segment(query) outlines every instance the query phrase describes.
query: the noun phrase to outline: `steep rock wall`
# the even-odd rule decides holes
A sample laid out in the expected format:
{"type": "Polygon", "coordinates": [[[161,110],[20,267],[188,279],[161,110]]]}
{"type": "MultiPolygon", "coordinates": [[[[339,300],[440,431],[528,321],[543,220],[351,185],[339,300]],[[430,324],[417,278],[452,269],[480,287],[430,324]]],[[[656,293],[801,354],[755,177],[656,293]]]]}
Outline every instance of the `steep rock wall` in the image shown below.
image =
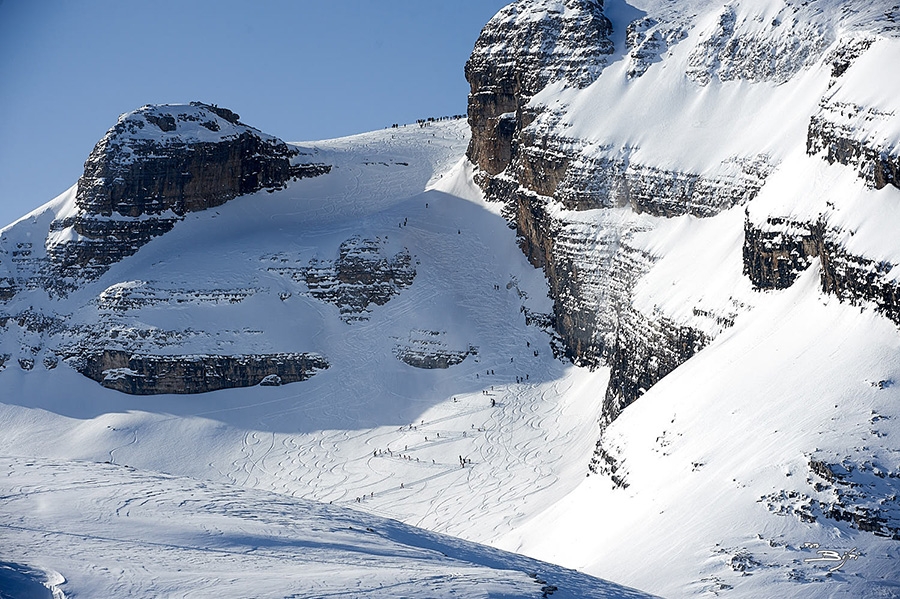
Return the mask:
{"type": "Polygon", "coordinates": [[[125,393],[138,395],[203,393],[222,389],[264,385],[277,385],[306,380],[320,370],[328,368],[328,362],[319,355],[307,353],[286,353],[259,355],[199,355],[177,356],[138,354],[121,350],[109,349],[69,359],[79,372],[108,388],[125,393]]]}
{"type": "Polygon", "coordinates": [[[124,114],[97,144],[86,161],[83,176],[79,179],[74,207],[51,224],[46,253],[61,277],[91,278],[104,272],[108,266],[132,254],[154,237],[168,232],[185,214],[218,206],[235,197],[265,189],[280,189],[291,179],[328,173],[330,166],[320,164],[292,164],[299,152],[282,141],[241,123],[237,114],[227,109],[195,102],[188,105],[145,106],[133,112],[124,114]]]}
{"type": "Polygon", "coordinates": [[[820,262],[820,281],[822,290],[850,303],[870,302],[891,320],[900,325],[900,284],[892,273],[896,265],[892,262],[876,257],[855,254],[847,249],[842,239],[844,230],[830,226],[825,218],[807,222],[795,222],[788,224],[784,218],[770,216],[764,224],[755,224],[748,218],[745,226],[744,259],[744,271],[758,289],[784,289],[791,286],[799,275],[817,258],[820,262]]]}
{"type": "Polygon", "coordinates": [[[785,217],[768,216],[763,224],[754,224],[748,217],[745,222],[743,251],[744,271],[757,289],[784,289],[790,287],[802,271],[810,266],[812,259],[821,254],[822,228],[820,223],[801,222],[785,217]]]}
{"type": "Polygon", "coordinates": [[[485,26],[465,67],[466,77],[471,86],[468,111],[472,135],[468,155],[484,172],[493,175],[501,172],[508,166],[513,154],[512,143],[517,131],[528,125],[529,116],[524,108],[530,98],[549,83],[564,80],[578,87],[585,87],[594,81],[606,64],[614,46],[609,39],[611,24],[602,12],[603,0],[526,0],[512,3],[503,9],[485,26]]]}
{"type": "MultiPolygon", "coordinates": [[[[612,369],[602,420],[607,422],[659,380],[712,340],[710,332],[671,318],[632,308],[632,288],[659,257],[632,244],[633,233],[654,228],[660,219],[687,216],[706,219],[736,207],[751,205],[785,155],[784,149],[772,156],[773,138],[785,125],[770,117],[782,104],[765,105],[781,86],[819,86],[801,82],[814,69],[826,70],[828,89],[808,124],[807,153],[853,168],[873,189],[899,185],[896,146],[885,146],[879,132],[896,117],[892,111],[845,99],[839,92],[853,65],[872,48],[878,35],[897,29],[877,8],[858,3],[827,15],[811,3],[789,2],[766,11],[749,1],[697,7],[702,17],[669,3],[642,3],[630,23],[605,19],[603,2],[518,1],[501,10],[484,29],[465,68],[470,87],[469,120],[473,132],[467,155],[477,167],[475,178],[488,200],[502,203],[501,212],[518,233],[519,244],[531,263],[545,271],[554,305],[552,321],[564,354],[575,363],[590,367],[607,364],[612,369]],[[650,104],[646,125],[627,111],[581,100],[593,97],[614,103],[630,89],[622,83],[649,79],[660,82],[655,86],[631,88],[671,98],[687,121],[680,124],[669,106],[650,104]],[[727,108],[703,104],[707,97],[719,97],[727,85],[760,90],[757,105],[737,103],[727,108]],[[683,134],[687,140],[710,118],[720,126],[696,148],[673,141],[683,134]],[[673,144],[707,158],[686,160],[643,144],[673,144]],[[567,23],[595,23],[584,36],[565,34],[567,23]],[[755,139],[745,147],[723,152],[733,134],[755,139]],[[635,122],[625,135],[617,122],[601,117],[608,111],[635,122]],[[609,83],[617,93],[592,93],[603,87],[606,70],[619,61],[609,83]],[[662,62],[681,77],[668,79],[654,64],[662,62]],[[616,28],[625,28],[622,48],[613,47],[616,28]],[[575,121],[579,118],[605,122],[605,129],[575,121]],[[759,137],[755,128],[768,121],[768,138],[759,137]],[[747,109],[755,117],[735,126],[747,109]],[[673,129],[657,137],[654,127],[673,129]],[[565,44],[534,41],[565,39],[565,44]]],[[[745,220],[744,271],[757,289],[788,287],[817,257],[822,265],[822,288],[845,299],[874,301],[887,314],[897,313],[891,261],[844,248],[847,232],[829,221],[776,212],[745,220]]],[[[805,142],[798,136],[784,140],[784,147],[805,142]]],[[[733,321],[722,317],[720,330],[733,321]]],[[[707,309],[694,306],[695,317],[707,309]]]]}
{"type": "MultiPolygon", "coordinates": [[[[673,170],[640,163],[632,158],[634,147],[561,136],[553,126],[566,118],[565,112],[531,102],[531,97],[551,82],[578,89],[595,81],[615,50],[611,42],[612,26],[603,14],[603,2],[520,2],[513,3],[498,13],[484,29],[467,64],[466,75],[471,87],[468,118],[473,132],[467,157],[480,168],[475,178],[489,200],[503,202],[502,212],[518,232],[520,246],[531,263],[545,271],[554,305],[553,323],[565,356],[582,366],[610,365],[614,371],[606,395],[604,421],[611,421],[624,407],[709,341],[702,333],[666,320],[651,320],[629,307],[633,282],[649,269],[654,257],[632,248],[629,236],[652,225],[634,215],[665,217],[688,215],[707,217],[753,199],[774,165],[765,154],[730,158],[710,174],[673,170]],[[568,33],[567,23],[590,23],[581,36],[568,33]],[[556,39],[556,44],[536,43],[535,39],[556,39]]],[[[640,77],[667,47],[685,38],[685,28],[648,17],[630,24],[626,40],[633,77],[640,77]]]]}
{"type": "Polygon", "coordinates": [[[867,183],[877,189],[890,185],[900,189],[900,152],[897,148],[886,147],[883,140],[878,140],[876,136],[866,134],[877,132],[881,126],[889,124],[897,115],[874,107],[831,98],[822,102],[818,113],[810,119],[807,140],[807,154],[820,155],[830,164],[837,163],[854,168],[867,183]]]}

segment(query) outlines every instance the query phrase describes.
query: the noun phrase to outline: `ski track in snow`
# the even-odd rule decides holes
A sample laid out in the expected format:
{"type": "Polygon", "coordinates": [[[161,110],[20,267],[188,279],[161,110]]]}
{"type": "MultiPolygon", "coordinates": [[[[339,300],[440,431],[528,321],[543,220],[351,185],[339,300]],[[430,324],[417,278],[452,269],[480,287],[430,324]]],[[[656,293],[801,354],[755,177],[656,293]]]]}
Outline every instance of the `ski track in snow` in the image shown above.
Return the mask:
{"type": "MultiPolygon", "coordinates": [[[[345,504],[355,504],[369,511],[419,522],[440,530],[468,529],[470,519],[491,518],[490,514],[505,511],[505,504],[520,502],[557,481],[563,455],[547,462],[536,457],[566,436],[556,429],[571,425],[551,398],[561,397],[558,381],[549,393],[538,384],[513,384],[510,379],[525,378],[529,367],[513,368],[501,375],[479,374],[479,382],[489,394],[468,393],[433,409],[436,417],[421,419],[402,430],[380,428],[369,431],[324,431],[299,438],[251,431],[244,433],[239,456],[225,475],[235,483],[345,504]],[[474,462],[460,469],[459,455],[474,462]],[[372,455],[390,448],[393,455],[372,455]],[[491,397],[497,401],[497,409],[488,407],[491,397]],[[478,467],[490,462],[490,469],[478,467]]],[[[456,289],[458,306],[476,311],[498,275],[488,261],[469,261],[463,273],[452,273],[460,254],[457,224],[413,218],[403,230],[403,243],[416,249],[415,259],[459,280],[444,286],[456,289]],[[464,280],[481,282],[474,286],[464,280]]],[[[364,186],[357,166],[338,164],[350,182],[333,197],[304,216],[318,227],[324,219],[333,233],[333,220],[350,221],[363,215],[360,198],[375,196],[370,191],[408,187],[409,174],[389,176],[398,171],[386,167],[384,176],[367,171],[364,186]]],[[[441,289],[428,280],[417,283],[380,308],[380,319],[352,323],[354,337],[384,336],[384,322],[402,322],[441,295],[441,289]]],[[[341,403],[339,398],[360,393],[358,385],[339,383],[314,405],[325,421],[341,403]]],[[[341,370],[354,373],[370,367],[370,357],[357,351],[342,356],[341,370]]],[[[293,406],[268,410],[259,420],[263,431],[268,421],[311,409],[293,406]]],[[[324,346],[340,342],[346,331],[323,333],[324,346]]],[[[522,350],[505,345],[494,349],[498,355],[512,354],[522,362],[522,350]]],[[[480,255],[489,255],[490,249],[477,238],[466,240],[480,255]]],[[[511,523],[494,522],[484,530],[493,535],[505,530],[511,523]]],[[[473,373],[450,370],[449,379],[471,379],[473,373]]],[[[389,203],[376,198],[365,210],[378,210],[389,203]]],[[[415,174],[420,185],[432,176],[420,171],[415,174]]],[[[343,413],[345,419],[366,418],[365,413],[343,413]]],[[[316,157],[327,161],[330,151],[319,150],[316,157]]],[[[353,226],[344,225],[346,236],[358,232],[353,226]]],[[[369,151],[376,143],[364,143],[362,152],[369,151]]],[[[414,200],[421,205],[430,199],[427,195],[414,200]]],[[[292,214],[280,213],[269,218],[275,220],[292,214]]],[[[514,293],[502,287],[497,293],[514,293]]],[[[353,148],[350,141],[338,145],[353,148]]],[[[243,407],[261,408],[262,403],[243,407]]]]}
{"type": "Polygon", "coordinates": [[[290,597],[294,598],[427,596],[437,599],[456,597],[542,597],[544,585],[553,584],[562,599],[649,597],[643,594],[555,566],[427,532],[359,512],[231,486],[144,472],[111,464],[0,457],[0,492],[8,509],[0,512],[4,539],[19,561],[0,563],[0,595],[20,599],[94,597],[290,597]]]}
{"type": "MultiPolygon", "coordinates": [[[[471,520],[492,519],[492,515],[507,512],[509,504],[518,505],[557,482],[564,452],[552,450],[566,440],[560,425],[572,426],[554,400],[566,392],[557,382],[550,391],[531,384],[496,385],[486,394],[460,396],[431,411],[435,416],[394,429],[381,428],[369,431],[335,431],[310,435],[308,439],[251,431],[244,434],[240,459],[234,461],[229,479],[244,486],[268,488],[292,495],[315,498],[345,505],[357,505],[364,510],[437,528],[446,527],[448,532],[468,529],[471,520]],[[459,455],[473,462],[461,468],[459,455]],[[493,397],[497,407],[491,408],[489,402],[493,397]]],[[[514,527],[514,521],[494,521],[488,530],[494,535],[514,527]]],[[[512,520],[525,514],[518,508],[512,520]]]]}

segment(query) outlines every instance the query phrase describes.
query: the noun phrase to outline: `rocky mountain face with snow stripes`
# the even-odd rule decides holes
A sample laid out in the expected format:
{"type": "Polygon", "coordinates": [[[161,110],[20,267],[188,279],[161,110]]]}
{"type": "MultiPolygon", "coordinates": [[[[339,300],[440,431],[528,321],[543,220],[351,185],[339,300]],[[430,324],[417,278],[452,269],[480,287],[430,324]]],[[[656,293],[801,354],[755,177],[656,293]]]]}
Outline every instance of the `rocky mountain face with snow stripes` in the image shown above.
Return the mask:
{"type": "MultiPolygon", "coordinates": [[[[868,188],[897,187],[900,156],[896,141],[882,132],[896,121],[892,110],[852,99],[854,65],[894,39],[893,11],[849,3],[826,13],[801,3],[761,7],[734,2],[699,19],[687,8],[661,4],[635,9],[626,28],[615,33],[602,2],[591,0],[513,2],[487,23],[464,70],[470,83],[468,158],[479,167],[474,178],[515,228],[524,254],[546,274],[554,302],[553,321],[565,357],[582,366],[611,365],[613,374],[604,399],[604,422],[612,422],[622,409],[727,328],[741,308],[738,299],[719,306],[693,306],[691,320],[673,318],[662,310],[650,315],[632,306],[633,286],[660,256],[633,241],[651,234],[660,219],[688,215],[705,219],[738,206],[748,206],[744,237],[744,271],[756,289],[786,289],[816,257],[822,262],[822,288],[852,302],[871,301],[896,321],[900,318],[891,259],[847,250],[840,238],[848,231],[840,224],[829,224],[833,203],[826,199],[814,217],[799,218],[782,210],[762,212],[750,204],[793,146],[804,146],[808,157],[852,169],[868,188]],[[760,88],[816,88],[816,104],[805,117],[806,137],[775,145],[763,134],[752,143],[735,142],[749,122],[778,129],[779,99],[746,104],[733,97],[697,108],[698,99],[714,87],[739,83],[760,88]],[[642,85],[666,103],[636,103],[628,126],[607,127],[603,88],[642,85]],[[677,167],[680,155],[690,155],[690,136],[667,133],[666,124],[674,119],[713,133],[703,140],[690,167],[677,167]],[[729,124],[729,113],[743,109],[744,117],[729,124]]],[[[14,249],[11,262],[28,264],[0,280],[0,294],[9,300],[19,289],[41,287],[63,295],[169,230],[187,213],[215,207],[239,195],[282,188],[291,179],[326,174],[331,166],[298,158],[299,150],[243,124],[230,109],[195,103],[179,107],[145,107],[121,117],[89,156],[70,213],[60,213],[51,224],[43,259],[34,259],[30,242],[14,249]]]]}
{"type": "MultiPolygon", "coordinates": [[[[856,233],[837,221],[840,208],[827,198],[815,218],[793,219],[788,215],[778,213],[761,218],[759,214],[747,218],[744,251],[746,273],[760,289],[788,288],[815,257],[821,261],[821,283],[824,290],[852,303],[870,302],[893,321],[900,324],[900,292],[893,271],[898,261],[876,252],[853,252],[847,246],[846,237],[856,233]]],[[[890,186],[900,189],[900,151],[896,139],[885,138],[885,129],[891,127],[896,118],[895,111],[841,100],[842,91],[839,87],[823,96],[818,110],[810,119],[806,145],[807,154],[828,164],[846,167],[865,183],[866,188],[877,190],[890,186]]],[[[832,76],[836,84],[850,65],[845,63],[848,56],[855,58],[874,43],[875,38],[864,38],[835,51],[832,63],[832,76]]]]}
{"type": "Polygon", "coordinates": [[[803,149],[812,160],[853,170],[867,189],[896,186],[900,156],[894,108],[853,97],[859,87],[876,86],[892,76],[871,56],[896,44],[898,8],[885,3],[844,2],[825,10],[814,2],[769,3],[733,2],[717,9],[712,3],[635,3],[631,20],[615,44],[602,1],[515,1],[488,22],[466,66],[472,138],[467,156],[480,167],[475,179],[491,200],[500,202],[530,262],[546,271],[554,303],[555,328],[570,359],[585,366],[611,365],[612,373],[605,401],[603,422],[611,422],[621,410],[728,327],[741,305],[693,306],[691,319],[673,318],[662,310],[650,314],[632,307],[634,284],[660,256],[633,243],[637,233],[652,232],[660,219],[688,215],[705,219],[735,207],[747,207],[744,241],[744,271],[757,289],[784,289],[817,257],[822,263],[822,288],[850,302],[870,301],[899,323],[895,264],[884,255],[852,253],[841,240],[849,231],[841,224],[829,224],[830,198],[816,198],[824,210],[812,217],[798,219],[782,208],[760,211],[752,201],[768,184],[770,196],[783,193],[767,180],[792,150],[803,149]],[[744,90],[790,89],[808,96],[800,113],[805,136],[788,136],[778,129],[798,130],[797,123],[780,122],[782,97],[741,99],[743,91],[721,94],[729,85],[744,90]],[[603,88],[621,90],[620,108],[603,102],[612,94],[603,88]],[[640,94],[651,94],[665,101],[629,100],[640,94]],[[687,129],[707,129],[708,135],[700,141],[687,129]],[[857,81],[863,71],[881,78],[877,81],[857,81]],[[755,123],[761,135],[745,135],[755,123]],[[723,96],[719,102],[706,102],[710,94],[723,96]]]}

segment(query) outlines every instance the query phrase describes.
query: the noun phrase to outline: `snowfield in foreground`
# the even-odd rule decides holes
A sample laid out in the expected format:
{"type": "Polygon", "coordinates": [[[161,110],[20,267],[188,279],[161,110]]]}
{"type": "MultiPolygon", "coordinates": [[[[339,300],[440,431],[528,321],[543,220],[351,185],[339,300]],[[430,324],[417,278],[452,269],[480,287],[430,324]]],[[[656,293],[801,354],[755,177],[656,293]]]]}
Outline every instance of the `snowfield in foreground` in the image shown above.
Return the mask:
{"type": "Polygon", "coordinates": [[[0,491],[4,505],[0,520],[4,532],[0,568],[0,596],[20,599],[96,597],[196,597],[385,598],[408,597],[452,598],[524,598],[528,597],[634,599],[650,596],[569,570],[343,508],[235,487],[140,471],[112,464],[0,458],[0,491]]]}

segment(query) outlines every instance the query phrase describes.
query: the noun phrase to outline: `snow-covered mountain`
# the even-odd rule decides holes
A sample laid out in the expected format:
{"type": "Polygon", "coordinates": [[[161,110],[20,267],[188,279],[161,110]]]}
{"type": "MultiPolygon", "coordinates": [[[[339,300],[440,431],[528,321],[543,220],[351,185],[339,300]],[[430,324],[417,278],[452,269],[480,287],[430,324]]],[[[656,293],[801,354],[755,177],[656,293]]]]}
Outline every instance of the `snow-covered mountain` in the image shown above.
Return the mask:
{"type": "Polygon", "coordinates": [[[729,592],[728,596],[897,596],[898,588],[898,486],[900,462],[890,423],[896,418],[897,270],[900,143],[896,65],[900,53],[895,4],[865,2],[636,2],[513,2],[487,25],[467,65],[473,138],[467,156],[480,167],[474,178],[517,229],[522,250],[546,273],[554,303],[555,328],[568,356],[577,363],[610,368],[592,477],[578,490],[500,543],[669,595],[729,592]],[[839,553],[836,572],[823,571],[812,546],[839,553]],[[659,556],[648,572],[647,554],[659,556]]]}
{"type": "MultiPolygon", "coordinates": [[[[203,508],[185,499],[191,492],[241,497],[232,505],[204,502],[225,537],[246,537],[246,513],[283,514],[261,523],[268,548],[333,542],[370,555],[392,554],[390,581],[401,584],[405,548],[313,536],[282,525],[287,513],[325,531],[357,509],[359,527],[402,529],[379,516],[546,560],[663,596],[796,597],[900,597],[900,359],[900,268],[900,117],[898,6],[885,2],[520,0],[503,9],[484,29],[464,70],[472,87],[468,119],[442,118],[336,140],[289,144],[242,123],[233,111],[209,104],[147,106],[123,115],[90,155],[78,185],[0,232],[0,456],[7,456],[4,520],[22,547],[0,556],[12,581],[36,570],[59,572],[65,596],[109,592],[120,579],[156,595],[169,534],[182,534],[191,553],[208,544],[208,528],[159,531],[148,572],[87,576],[92,558],[77,556],[78,534],[98,538],[104,556],[116,555],[105,514],[131,503],[119,493],[89,492],[93,516],[75,515],[70,481],[87,478],[185,503],[201,521],[203,508]],[[44,515],[45,496],[66,507],[44,515]]],[[[628,596],[631,591],[580,577],[568,587],[494,572],[472,587],[452,586],[456,596],[522,596],[523,589],[556,596],[628,596]]],[[[441,562],[423,566],[406,595],[440,596],[452,587],[428,584],[463,566],[441,562]]],[[[525,561],[466,546],[460,559],[476,566],[530,573],[525,561]]],[[[367,596],[352,586],[371,575],[342,573],[333,587],[296,596],[367,596]]],[[[196,562],[200,578],[167,577],[179,590],[223,574],[206,556],[196,562]]],[[[307,580],[326,581],[334,556],[322,554],[307,580]]],[[[175,523],[182,515],[156,502],[143,515],[175,523]]],[[[434,536],[404,528],[388,544],[434,536]]],[[[255,577],[249,564],[234,595],[246,594],[255,577]]],[[[278,549],[277,568],[288,568],[290,550],[278,549]]]]}
{"type": "MultiPolygon", "coordinates": [[[[482,199],[463,156],[469,133],[464,119],[448,119],[325,142],[290,145],[293,164],[320,164],[322,175],[304,177],[197,211],[168,211],[171,227],[145,240],[132,254],[110,262],[107,249],[124,227],[93,236],[59,233],[72,220],[148,222],[154,214],[99,215],[78,198],[82,183],[2,231],[10,293],[4,304],[2,455],[27,457],[15,467],[38,479],[39,492],[8,477],[2,494],[24,498],[3,512],[5,524],[22,528],[28,502],[50,497],[56,483],[39,481],[43,473],[57,467],[78,477],[118,480],[103,462],[269,492],[324,502],[459,535],[477,525],[484,534],[466,536],[484,541],[565,494],[582,477],[595,440],[597,412],[590,392],[564,394],[604,375],[580,371],[553,358],[547,332],[529,323],[551,310],[542,276],[520,254],[508,224],[482,199]],[[65,286],[47,274],[61,268],[52,250],[70,241],[93,249],[82,254],[88,268],[71,268],[65,286]],[[316,368],[302,368],[312,358],[320,361],[316,368]]],[[[59,573],[67,582],[58,588],[68,596],[114,594],[120,579],[151,594],[166,593],[155,581],[169,558],[148,556],[147,572],[86,579],[74,574],[94,567],[96,557],[68,533],[38,549],[36,540],[21,531],[5,562],[59,573]],[[69,543],[71,562],[54,557],[69,543]]],[[[197,106],[149,106],[123,116],[120,122],[170,115],[177,127],[153,135],[157,146],[176,149],[165,160],[187,150],[201,122],[178,118],[197,106]]],[[[444,592],[465,596],[515,596],[561,584],[507,583],[472,587],[452,581],[459,564],[435,567],[449,579],[444,592]]],[[[571,595],[626,596],[633,592],[595,580],[570,587],[571,595]]],[[[404,592],[417,596],[440,596],[424,571],[408,564],[420,581],[404,592]]],[[[355,585],[369,576],[355,570],[332,583],[350,596],[365,596],[355,585]]],[[[310,576],[322,580],[342,556],[310,559],[310,576]]],[[[57,530],[69,512],[46,521],[36,514],[28,530],[57,530]]],[[[78,523],[86,536],[106,536],[104,528],[126,526],[105,521],[94,528],[78,523]]],[[[98,517],[120,494],[96,498],[98,517]]],[[[200,577],[219,578],[222,571],[199,564],[200,577]]],[[[101,144],[126,146],[113,129],[101,144]]],[[[273,496],[253,495],[241,514],[273,496]]],[[[246,597],[247,581],[226,592],[246,597]]],[[[279,556],[285,569],[295,568],[287,552],[279,556]]],[[[278,584],[264,593],[289,596],[278,584]]],[[[362,549],[374,559],[385,549],[362,549]]],[[[186,590],[200,578],[177,582],[186,590]]],[[[181,478],[165,485],[175,494],[181,478]]],[[[149,483],[136,493],[156,492],[149,483]]]]}

